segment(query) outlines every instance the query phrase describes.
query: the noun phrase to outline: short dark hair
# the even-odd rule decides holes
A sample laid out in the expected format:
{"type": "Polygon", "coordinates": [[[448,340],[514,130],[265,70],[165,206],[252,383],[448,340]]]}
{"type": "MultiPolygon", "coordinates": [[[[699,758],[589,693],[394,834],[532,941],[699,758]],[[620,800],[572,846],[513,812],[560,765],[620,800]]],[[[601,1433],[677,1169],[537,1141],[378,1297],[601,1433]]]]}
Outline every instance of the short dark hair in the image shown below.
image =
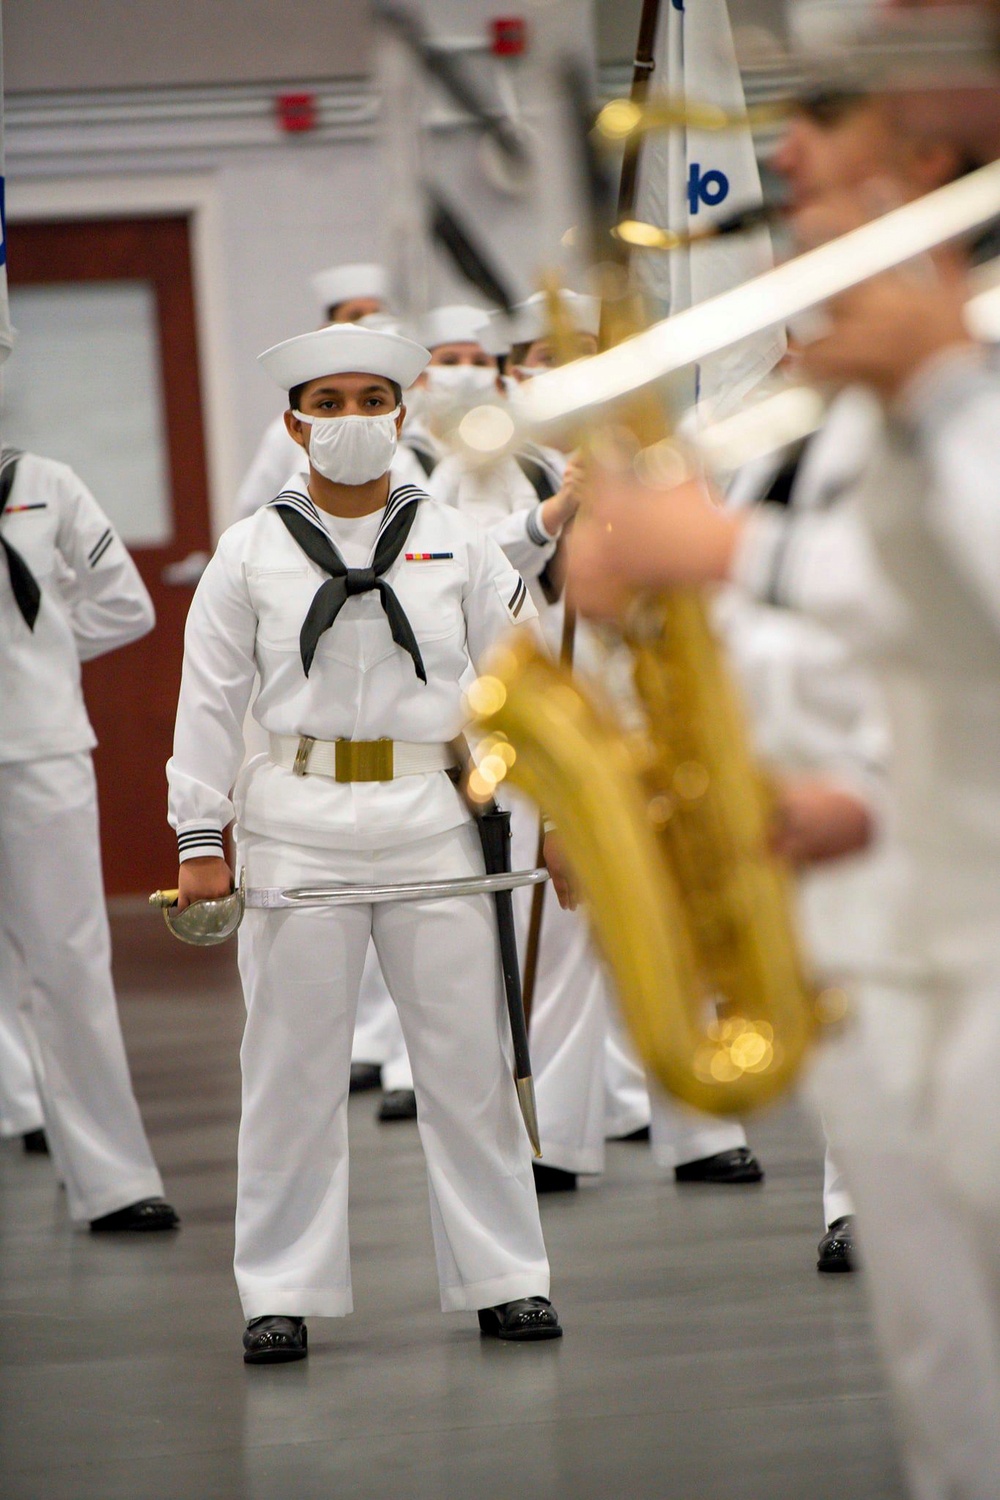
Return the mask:
{"type": "MultiPolygon", "coordinates": [[[[299,408],[302,392],[311,381],[305,381],[291,388],[288,393],[289,409],[293,411],[299,408]]],[[[396,406],[402,405],[402,388],[398,383],[385,377],[376,377],[380,379],[385,379],[392,389],[396,406]]]]}

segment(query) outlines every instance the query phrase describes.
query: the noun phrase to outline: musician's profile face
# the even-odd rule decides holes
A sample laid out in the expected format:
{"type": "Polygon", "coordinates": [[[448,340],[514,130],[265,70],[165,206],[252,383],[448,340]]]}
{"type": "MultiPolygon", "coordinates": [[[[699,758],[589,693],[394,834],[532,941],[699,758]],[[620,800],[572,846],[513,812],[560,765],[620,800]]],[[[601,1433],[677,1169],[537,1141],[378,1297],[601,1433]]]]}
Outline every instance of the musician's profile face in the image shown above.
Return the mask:
{"type": "Polygon", "coordinates": [[[853,96],[827,96],[805,100],[792,118],[772,157],[772,167],[784,179],[789,192],[790,208],[794,213],[828,194],[857,188],[881,170],[885,171],[890,144],[888,128],[880,107],[870,100],[853,96]]]}
{"type": "Polygon", "coordinates": [[[960,155],[935,132],[917,128],[905,118],[897,99],[853,96],[819,95],[802,101],[771,161],[788,186],[790,213],[797,214],[837,197],[856,195],[868,197],[867,184],[882,184],[877,201],[906,200],[942,185],[956,175],[960,167],[960,155]]]}

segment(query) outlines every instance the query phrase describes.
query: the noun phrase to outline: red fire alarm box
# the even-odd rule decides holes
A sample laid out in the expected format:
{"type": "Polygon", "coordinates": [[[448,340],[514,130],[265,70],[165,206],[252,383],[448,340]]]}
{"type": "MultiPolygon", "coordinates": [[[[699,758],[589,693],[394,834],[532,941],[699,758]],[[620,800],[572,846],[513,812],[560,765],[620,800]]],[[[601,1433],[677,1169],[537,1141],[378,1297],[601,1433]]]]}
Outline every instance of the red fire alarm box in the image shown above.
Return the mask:
{"type": "Polygon", "coordinates": [[[277,122],[281,130],[287,133],[296,133],[312,131],[316,128],[318,121],[316,98],[313,93],[288,93],[278,95],[275,102],[277,122]]]}
{"type": "Polygon", "coordinates": [[[525,17],[496,17],[491,21],[492,49],[494,55],[500,57],[523,56],[527,49],[527,23],[525,17]]]}

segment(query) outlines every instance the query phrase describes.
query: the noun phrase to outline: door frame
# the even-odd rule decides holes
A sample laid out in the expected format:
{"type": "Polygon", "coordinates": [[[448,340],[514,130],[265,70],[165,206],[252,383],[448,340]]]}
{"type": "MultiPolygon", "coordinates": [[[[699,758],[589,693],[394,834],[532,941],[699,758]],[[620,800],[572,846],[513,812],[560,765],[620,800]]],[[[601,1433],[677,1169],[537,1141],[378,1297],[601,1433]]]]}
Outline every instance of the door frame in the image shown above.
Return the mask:
{"type": "Polygon", "coordinates": [[[239,479],[235,429],[227,398],[233,390],[225,322],[227,280],[222,211],[217,183],[212,173],[70,177],[7,181],[7,221],[148,217],[183,214],[190,218],[190,236],[209,495],[209,514],[214,538],[231,523],[233,499],[239,479]]]}

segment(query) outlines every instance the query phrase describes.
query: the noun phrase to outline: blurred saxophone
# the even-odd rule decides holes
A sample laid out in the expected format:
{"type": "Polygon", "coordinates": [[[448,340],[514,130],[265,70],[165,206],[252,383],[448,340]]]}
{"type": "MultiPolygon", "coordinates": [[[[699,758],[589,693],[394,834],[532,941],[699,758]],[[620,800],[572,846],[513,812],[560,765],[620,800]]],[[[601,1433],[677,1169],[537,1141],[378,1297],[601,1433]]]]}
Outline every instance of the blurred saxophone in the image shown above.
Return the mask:
{"type": "MultiPolygon", "coordinates": [[[[556,824],[631,1031],[647,1066],[671,1093],[698,1109],[725,1114],[747,1111],[768,1102],[793,1079],[817,1026],[817,1007],[797,947],[786,875],[768,849],[769,807],[764,783],[753,762],[739,704],[711,627],[705,602],[696,592],[677,591],[636,603],[624,635],[647,730],[638,737],[624,737],[608,708],[597,705],[568,671],[525,642],[504,650],[468,697],[483,734],[480,769],[506,776],[543,807],[556,824]]],[[[613,420],[647,450],[670,436],[666,412],[653,394],[639,393],[613,420]]],[[[633,330],[635,310],[624,300],[606,306],[605,329],[615,338],[633,330]]]]}
{"type": "MultiPolygon", "coordinates": [[[[505,775],[543,806],[558,827],[598,944],[608,963],[623,1011],[646,1065],[668,1090],[695,1108],[718,1113],[742,1112],[769,1102],[792,1081],[821,1022],[843,1014],[842,994],[816,995],[805,974],[792,919],[788,873],[769,851],[769,792],[750,750],[744,719],[700,593],[680,589],[636,603],[624,633],[637,695],[645,714],[646,734],[629,740],[573,677],[525,643],[504,651],[467,697],[482,734],[479,771],[485,794],[505,775]]],[[[606,304],[604,352],[539,377],[520,389],[515,416],[541,433],[575,431],[592,444],[607,427],[632,434],[641,461],[669,449],[669,423],[655,388],[672,374],[744,336],[798,314],[857,283],[991,221],[1000,211],[1000,163],[995,163],[740,287],[645,330],[626,299],[606,304]]]]}

